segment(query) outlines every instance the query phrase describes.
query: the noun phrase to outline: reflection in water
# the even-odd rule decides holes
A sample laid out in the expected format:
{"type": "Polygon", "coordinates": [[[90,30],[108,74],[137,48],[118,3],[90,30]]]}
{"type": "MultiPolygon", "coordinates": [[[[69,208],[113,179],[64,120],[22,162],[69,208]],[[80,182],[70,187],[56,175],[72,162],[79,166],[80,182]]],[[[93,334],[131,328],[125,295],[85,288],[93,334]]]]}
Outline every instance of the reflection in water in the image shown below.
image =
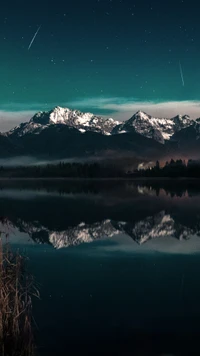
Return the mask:
{"type": "Polygon", "coordinates": [[[39,327],[38,343],[40,356],[60,354],[58,355],[94,354],[98,351],[102,354],[137,355],[182,354],[186,349],[186,354],[192,354],[191,348],[199,347],[200,326],[200,261],[199,257],[200,247],[200,183],[196,181],[163,181],[159,182],[135,181],[68,182],[60,181],[32,182],[0,182],[0,216],[6,218],[7,226],[1,223],[0,230],[9,231],[11,243],[25,249],[30,261],[29,267],[36,279],[40,283],[41,301],[34,303],[34,316],[39,327]]]}
{"type": "Polygon", "coordinates": [[[91,224],[87,224],[83,222],[80,223],[76,226],[66,228],[68,229],[57,231],[48,229],[48,227],[42,226],[37,220],[29,223],[17,218],[15,225],[10,221],[10,226],[17,229],[21,232],[26,233],[37,243],[47,243],[51,245],[56,249],[78,245],[84,243],[90,243],[103,238],[110,238],[120,234],[126,234],[139,244],[142,244],[151,239],[166,237],[173,237],[179,239],[179,240],[191,238],[194,234],[200,236],[200,217],[197,225],[192,228],[183,225],[176,221],[170,215],[165,213],[165,211],[162,211],[152,216],[149,216],[144,219],[134,223],[122,221],[105,220],[91,224]]]}
{"type": "Polygon", "coordinates": [[[0,215],[6,217],[11,227],[22,233],[28,234],[35,243],[50,244],[56,249],[78,245],[116,236],[122,234],[127,236],[140,245],[146,243],[152,239],[160,239],[164,237],[172,237],[179,240],[186,240],[200,235],[200,196],[193,186],[193,199],[186,186],[180,196],[180,185],[177,194],[173,182],[163,181],[161,185],[168,186],[167,191],[163,188],[158,188],[159,182],[148,183],[118,182],[107,182],[101,186],[98,182],[94,195],[95,185],[88,187],[90,183],[86,183],[87,189],[84,185],[82,193],[78,181],[77,195],[74,184],[71,189],[73,193],[70,193],[71,184],[66,185],[62,193],[56,192],[55,187],[44,189],[17,189],[11,185],[11,189],[2,189],[0,193],[1,202],[0,215]],[[168,188],[172,185],[171,192],[168,188]]]}

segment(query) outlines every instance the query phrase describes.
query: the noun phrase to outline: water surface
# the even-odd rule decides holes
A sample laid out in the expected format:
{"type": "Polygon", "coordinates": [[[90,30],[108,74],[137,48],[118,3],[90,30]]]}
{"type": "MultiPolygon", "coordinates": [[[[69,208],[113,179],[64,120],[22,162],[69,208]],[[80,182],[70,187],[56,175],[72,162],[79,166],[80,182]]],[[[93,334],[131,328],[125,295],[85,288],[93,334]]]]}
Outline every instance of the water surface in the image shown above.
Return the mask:
{"type": "Polygon", "coordinates": [[[13,248],[17,247],[29,257],[29,267],[40,285],[41,300],[34,301],[34,317],[38,325],[37,342],[40,355],[73,355],[78,353],[131,354],[159,354],[163,353],[188,354],[198,350],[198,342],[200,334],[200,183],[196,181],[149,181],[111,181],[96,182],[44,181],[35,182],[27,181],[0,181],[0,202],[1,230],[9,235],[13,248]]]}

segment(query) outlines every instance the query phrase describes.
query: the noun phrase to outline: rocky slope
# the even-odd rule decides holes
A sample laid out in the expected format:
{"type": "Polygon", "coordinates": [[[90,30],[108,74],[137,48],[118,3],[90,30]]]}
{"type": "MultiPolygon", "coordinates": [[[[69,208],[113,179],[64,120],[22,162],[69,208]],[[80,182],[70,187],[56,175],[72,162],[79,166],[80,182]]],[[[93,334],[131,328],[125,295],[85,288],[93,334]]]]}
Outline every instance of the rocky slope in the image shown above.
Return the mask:
{"type": "Polygon", "coordinates": [[[130,119],[122,123],[113,129],[113,133],[125,133],[129,132],[134,131],[142,135],[155,140],[161,143],[165,143],[165,140],[169,140],[175,133],[181,130],[190,126],[194,125],[195,121],[191,119],[188,115],[183,116],[179,115],[175,117],[170,119],[166,118],[156,118],[149,115],[141,111],[136,112],[130,119]]]}
{"type": "Polygon", "coordinates": [[[91,113],[85,113],[75,110],[71,110],[67,108],[55,107],[54,109],[48,112],[39,112],[35,114],[28,123],[23,123],[6,133],[7,137],[14,135],[19,137],[31,133],[38,134],[43,130],[52,125],[64,125],[79,130],[79,132],[84,133],[87,131],[97,132],[105,135],[124,134],[122,133],[134,132],[162,143],[166,140],[168,140],[177,132],[195,124],[195,121],[191,119],[188,115],[183,116],[179,115],[171,119],[165,118],[155,118],[141,111],[139,111],[130,118],[130,119],[123,122],[116,121],[111,118],[106,119],[91,113]]]}
{"type": "Polygon", "coordinates": [[[106,135],[110,135],[114,127],[121,123],[117,121],[115,121],[111,118],[105,119],[99,116],[97,116],[91,113],[83,113],[77,110],[71,110],[67,108],[55,107],[54,109],[48,112],[39,112],[34,115],[28,123],[23,123],[6,133],[9,137],[11,135],[22,136],[30,133],[39,134],[43,130],[47,128],[51,125],[65,125],[76,129],[83,133],[87,131],[91,131],[100,133],[106,135]]]}
{"type": "Polygon", "coordinates": [[[19,156],[32,156],[44,159],[57,159],[94,156],[105,156],[108,152],[112,152],[114,157],[117,153],[128,154],[132,154],[143,160],[168,159],[175,156],[184,154],[184,158],[190,158],[196,154],[200,146],[200,119],[192,120],[187,115],[183,116],[179,115],[171,119],[165,118],[155,118],[141,111],[139,111],[126,121],[120,122],[114,120],[110,118],[106,119],[102,117],[89,113],[83,113],[79,111],[66,108],[57,107],[48,112],[40,112],[34,115],[28,123],[23,123],[6,133],[0,135],[0,158],[19,156]]]}

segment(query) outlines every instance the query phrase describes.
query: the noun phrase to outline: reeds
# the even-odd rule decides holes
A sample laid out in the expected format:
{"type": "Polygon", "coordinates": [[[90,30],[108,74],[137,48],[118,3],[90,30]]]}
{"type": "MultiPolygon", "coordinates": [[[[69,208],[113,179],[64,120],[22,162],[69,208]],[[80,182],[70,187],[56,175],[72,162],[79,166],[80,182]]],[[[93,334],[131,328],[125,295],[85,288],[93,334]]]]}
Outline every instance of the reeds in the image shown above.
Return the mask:
{"type": "Polygon", "coordinates": [[[35,286],[33,277],[26,271],[26,258],[20,255],[19,252],[12,252],[8,244],[3,247],[1,237],[0,240],[0,356],[31,356],[35,355],[35,348],[32,323],[33,320],[32,315],[32,295],[39,296],[38,290],[35,286]]]}

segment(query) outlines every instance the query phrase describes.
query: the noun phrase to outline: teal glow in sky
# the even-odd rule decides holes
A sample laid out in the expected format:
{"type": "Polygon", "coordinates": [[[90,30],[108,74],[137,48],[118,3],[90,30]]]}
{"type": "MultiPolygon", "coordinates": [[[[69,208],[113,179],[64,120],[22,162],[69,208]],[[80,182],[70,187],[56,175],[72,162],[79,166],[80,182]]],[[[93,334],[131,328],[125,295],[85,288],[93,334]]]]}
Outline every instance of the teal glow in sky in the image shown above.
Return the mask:
{"type": "MultiPolygon", "coordinates": [[[[144,109],[158,103],[167,103],[170,108],[169,115],[176,109],[183,107],[187,114],[198,114],[198,103],[200,96],[200,46],[199,42],[200,32],[199,12],[200,6],[197,1],[179,0],[169,0],[165,2],[158,0],[76,0],[69,2],[58,0],[54,2],[40,1],[18,2],[12,0],[1,5],[0,38],[1,47],[0,66],[0,110],[9,112],[14,111],[27,112],[23,118],[31,112],[50,109],[57,105],[67,105],[79,109],[112,116],[127,112],[121,119],[127,118],[132,109],[144,109]],[[30,43],[39,26],[41,27],[28,51],[30,43]]],[[[3,122],[10,120],[11,116],[7,115],[3,122]]],[[[19,117],[15,114],[13,120],[19,117]]]]}

